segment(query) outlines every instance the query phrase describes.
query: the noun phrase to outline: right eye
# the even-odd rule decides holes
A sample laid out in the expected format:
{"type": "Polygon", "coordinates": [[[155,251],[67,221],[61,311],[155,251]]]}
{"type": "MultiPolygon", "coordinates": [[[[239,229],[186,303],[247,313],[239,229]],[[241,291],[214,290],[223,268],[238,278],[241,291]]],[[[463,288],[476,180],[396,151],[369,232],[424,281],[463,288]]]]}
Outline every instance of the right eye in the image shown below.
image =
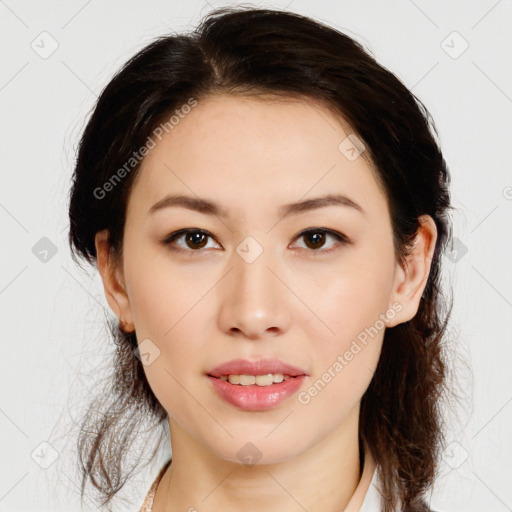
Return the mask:
{"type": "Polygon", "coordinates": [[[186,252],[203,252],[202,249],[206,246],[208,238],[213,236],[209,232],[196,228],[186,228],[172,233],[162,240],[162,244],[170,247],[171,250],[186,252]],[[185,245],[176,243],[181,239],[185,245]]]}

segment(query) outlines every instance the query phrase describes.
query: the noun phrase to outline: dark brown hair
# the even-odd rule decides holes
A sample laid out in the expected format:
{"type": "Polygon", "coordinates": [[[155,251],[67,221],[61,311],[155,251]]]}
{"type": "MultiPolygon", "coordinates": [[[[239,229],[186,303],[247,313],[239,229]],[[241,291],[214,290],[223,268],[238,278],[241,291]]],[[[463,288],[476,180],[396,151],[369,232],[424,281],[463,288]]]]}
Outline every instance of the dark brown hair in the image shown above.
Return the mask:
{"type": "MultiPolygon", "coordinates": [[[[94,239],[96,232],[108,228],[113,256],[121,256],[127,198],[141,162],[112,186],[105,199],[97,192],[121,169],[161,123],[192,98],[198,101],[213,94],[295,97],[318,101],[337,113],[340,122],[347,123],[366,147],[365,156],[369,160],[389,202],[396,255],[403,261],[418,230],[418,218],[425,213],[434,219],[438,234],[430,275],[414,319],[386,330],[380,360],[372,380],[361,401],[359,443],[361,456],[366,443],[376,461],[385,499],[383,512],[389,512],[399,505],[406,510],[429,510],[422,495],[433,486],[444,438],[440,402],[447,395],[447,363],[443,349],[450,308],[441,291],[441,257],[451,236],[449,182],[449,173],[436,139],[437,132],[427,108],[388,70],[381,66],[361,44],[339,31],[296,13],[241,7],[217,9],[205,17],[194,32],[184,35],[171,35],[158,38],[130,59],[102,91],[80,141],[70,198],[69,214],[70,224],[69,238],[73,259],[78,255],[93,264],[96,257],[94,239]]],[[[153,418],[156,427],[168,416],[149,387],[142,364],[133,352],[138,343],[134,333],[124,333],[118,325],[110,325],[116,345],[115,369],[111,386],[92,402],[83,422],[78,441],[79,462],[83,475],[81,493],[88,479],[103,497],[102,504],[107,504],[128,480],[130,472],[123,469],[123,459],[142,421],[153,418]]]]}

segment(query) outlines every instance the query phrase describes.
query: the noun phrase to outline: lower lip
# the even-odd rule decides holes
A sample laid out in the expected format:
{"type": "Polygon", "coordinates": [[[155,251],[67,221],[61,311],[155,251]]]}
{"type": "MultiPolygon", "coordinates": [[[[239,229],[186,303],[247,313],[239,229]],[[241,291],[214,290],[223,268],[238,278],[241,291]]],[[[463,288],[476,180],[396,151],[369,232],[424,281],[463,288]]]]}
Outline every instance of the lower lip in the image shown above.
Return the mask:
{"type": "Polygon", "coordinates": [[[246,386],[230,384],[229,382],[221,379],[209,376],[208,377],[218,395],[230,404],[240,409],[248,411],[259,411],[271,409],[277,406],[298,391],[305,379],[306,375],[302,375],[267,386],[250,385],[246,386]]]}

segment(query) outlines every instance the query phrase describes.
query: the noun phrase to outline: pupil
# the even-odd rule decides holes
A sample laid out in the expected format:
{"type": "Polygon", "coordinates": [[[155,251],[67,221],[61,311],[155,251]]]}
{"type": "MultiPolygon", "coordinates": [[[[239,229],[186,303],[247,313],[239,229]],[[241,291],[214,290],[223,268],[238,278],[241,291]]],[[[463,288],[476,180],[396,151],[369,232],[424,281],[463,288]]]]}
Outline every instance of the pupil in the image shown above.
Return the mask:
{"type": "Polygon", "coordinates": [[[325,233],[314,233],[306,236],[308,240],[313,239],[314,239],[313,244],[314,248],[317,248],[322,246],[324,242],[325,237],[325,233]]]}
{"type": "Polygon", "coordinates": [[[197,248],[197,247],[202,248],[205,244],[206,237],[204,234],[196,232],[197,233],[189,233],[187,239],[187,241],[191,241],[193,245],[197,248]]]}

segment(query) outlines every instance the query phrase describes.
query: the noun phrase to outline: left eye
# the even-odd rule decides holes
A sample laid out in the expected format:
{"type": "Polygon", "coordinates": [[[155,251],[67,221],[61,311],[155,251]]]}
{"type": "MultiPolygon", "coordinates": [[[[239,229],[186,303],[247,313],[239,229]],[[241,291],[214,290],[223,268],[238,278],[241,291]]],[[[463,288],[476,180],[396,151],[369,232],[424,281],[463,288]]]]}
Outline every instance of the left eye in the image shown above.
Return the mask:
{"type": "MultiPolygon", "coordinates": [[[[161,242],[165,245],[170,246],[172,250],[190,252],[200,252],[206,246],[208,238],[214,238],[209,232],[199,229],[183,229],[176,232],[172,233],[161,242]],[[183,238],[187,248],[192,250],[187,250],[180,244],[175,243],[183,238]]],[[[301,249],[308,249],[314,252],[329,252],[335,249],[331,248],[319,250],[325,243],[326,237],[331,237],[341,244],[348,244],[352,242],[343,234],[323,228],[314,228],[303,231],[297,235],[296,239],[303,238],[306,242],[306,247],[298,247],[301,249]]]]}
{"type": "MultiPolygon", "coordinates": [[[[304,238],[304,240],[307,240],[306,244],[310,244],[312,246],[307,245],[306,249],[311,249],[317,253],[319,248],[323,246],[327,236],[333,238],[340,243],[350,243],[347,237],[340,233],[322,228],[316,228],[314,229],[309,229],[302,232],[296,238],[304,238]]],[[[328,249],[324,249],[320,252],[329,252],[332,250],[334,250],[332,246],[328,249]]]]}

